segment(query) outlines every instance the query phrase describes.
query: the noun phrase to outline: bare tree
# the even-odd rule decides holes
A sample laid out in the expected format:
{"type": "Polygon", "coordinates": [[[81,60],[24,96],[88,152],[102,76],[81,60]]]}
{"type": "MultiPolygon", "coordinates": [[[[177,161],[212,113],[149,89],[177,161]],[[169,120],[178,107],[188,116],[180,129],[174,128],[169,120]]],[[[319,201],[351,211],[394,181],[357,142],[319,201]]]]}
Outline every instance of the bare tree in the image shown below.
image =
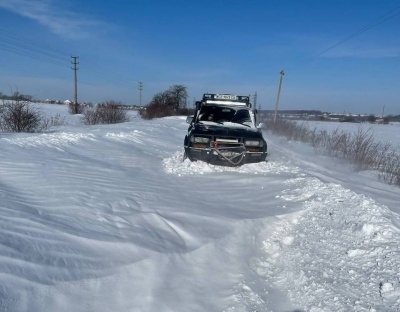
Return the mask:
{"type": "Polygon", "coordinates": [[[186,86],[177,84],[179,85],[174,85],[169,88],[168,93],[169,93],[172,100],[172,106],[176,113],[178,113],[180,109],[182,109],[186,108],[188,95],[186,86]]]}
{"type": "Polygon", "coordinates": [[[173,102],[173,98],[169,91],[169,90],[161,92],[160,92],[154,95],[152,100],[151,103],[152,104],[156,104],[154,105],[161,106],[172,107],[174,103],[173,102]]]}
{"type": "Polygon", "coordinates": [[[42,118],[41,125],[41,130],[47,130],[51,128],[51,127],[55,127],[67,125],[67,123],[64,117],[59,114],[57,114],[54,116],[47,117],[42,118]]]}
{"type": "Polygon", "coordinates": [[[76,114],[82,114],[84,110],[84,105],[77,103],[78,104],[72,103],[70,103],[69,106],[69,113],[73,115],[76,114]]]}
{"type": "Polygon", "coordinates": [[[177,114],[181,108],[182,109],[186,108],[188,95],[186,86],[182,85],[172,85],[168,90],[155,94],[150,104],[157,106],[155,107],[160,107],[165,106],[173,109],[177,114]]]}
{"type": "Polygon", "coordinates": [[[6,102],[1,106],[0,113],[0,127],[2,131],[15,132],[36,132],[42,130],[42,119],[38,111],[30,106],[29,103],[17,100],[13,102],[6,102]]]}
{"type": "Polygon", "coordinates": [[[103,123],[111,124],[124,122],[129,121],[129,120],[126,109],[122,106],[124,106],[122,102],[110,101],[106,101],[104,104],[99,107],[99,110],[101,117],[103,123]]]}
{"type": "Polygon", "coordinates": [[[144,119],[162,118],[163,117],[175,115],[173,109],[169,106],[162,105],[155,103],[150,103],[146,108],[145,110],[141,110],[140,112],[140,116],[144,119]]]}
{"type": "Polygon", "coordinates": [[[100,118],[100,114],[98,112],[96,107],[86,107],[83,112],[82,117],[82,122],[87,125],[91,125],[100,124],[101,122],[100,118]]]}
{"type": "Polygon", "coordinates": [[[172,85],[168,90],[158,93],[154,95],[152,100],[145,110],[141,111],[140,115],[145,119],[159,118],[173,115],[180,114],[183,109],[186,110],[188,94],[185,85],[172,85]]]}
{"type": "Polygon", "coordinates": [[[106,101],[106,102],[99,104],[95,107],[86,107],[83,112],[83,122],[88,125],[101,124],[109,124],[120,123],[124,122],[129,121],[126,110],[123,106],[123,102],[110,101],[106,101]]]}

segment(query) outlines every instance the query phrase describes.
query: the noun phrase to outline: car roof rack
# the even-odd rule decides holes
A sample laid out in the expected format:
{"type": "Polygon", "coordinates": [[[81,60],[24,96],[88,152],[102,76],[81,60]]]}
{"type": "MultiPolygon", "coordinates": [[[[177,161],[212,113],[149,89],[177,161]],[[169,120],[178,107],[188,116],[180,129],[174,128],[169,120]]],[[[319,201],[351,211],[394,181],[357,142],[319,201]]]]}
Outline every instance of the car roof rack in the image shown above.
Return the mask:
{"type": "Polygon", "coordinates": [[[206,104],[228,105],[239,106],[251,106],[250,101],[250,97],[248,96],[242,96],[230,94],[215,94],[205,93],[207,94],[203,94],[203,100],[202,102],[206,104]]]}

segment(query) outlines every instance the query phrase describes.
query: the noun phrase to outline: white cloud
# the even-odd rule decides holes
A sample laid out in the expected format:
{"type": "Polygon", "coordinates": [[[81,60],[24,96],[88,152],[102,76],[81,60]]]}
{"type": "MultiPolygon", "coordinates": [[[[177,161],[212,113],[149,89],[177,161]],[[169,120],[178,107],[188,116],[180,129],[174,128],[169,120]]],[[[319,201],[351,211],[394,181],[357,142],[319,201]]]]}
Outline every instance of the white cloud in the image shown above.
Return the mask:
{"type": "Polygon", "coordinates": [[[90,33],[93,27],[102,24],[101,22],[86,18],[83,16],[76,13],[59,7],[51,0],[0,0],[0,7],[14,13],[33,20],[48,28],[52,32],[67,38],[80,39],[87,37],[90,33]]]}

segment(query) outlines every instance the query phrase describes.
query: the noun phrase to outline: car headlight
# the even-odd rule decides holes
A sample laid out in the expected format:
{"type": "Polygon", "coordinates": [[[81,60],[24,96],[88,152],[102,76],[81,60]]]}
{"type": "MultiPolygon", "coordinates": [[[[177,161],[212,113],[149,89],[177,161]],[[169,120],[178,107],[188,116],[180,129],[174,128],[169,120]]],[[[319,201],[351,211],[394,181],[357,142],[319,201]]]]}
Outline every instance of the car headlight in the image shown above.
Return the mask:
{"type": "Polygon", "coordinates": [[[208,143],[210,140],[210,138],[205,137],[191,136],[191,142],[198,143],[208,143]]]}
{"type": "Polygon", "coordinates": [[[245,141],[244,145],[247,146],[263,146],[263,145],[262,141],[256,140],[245,140],[245,141]]]}

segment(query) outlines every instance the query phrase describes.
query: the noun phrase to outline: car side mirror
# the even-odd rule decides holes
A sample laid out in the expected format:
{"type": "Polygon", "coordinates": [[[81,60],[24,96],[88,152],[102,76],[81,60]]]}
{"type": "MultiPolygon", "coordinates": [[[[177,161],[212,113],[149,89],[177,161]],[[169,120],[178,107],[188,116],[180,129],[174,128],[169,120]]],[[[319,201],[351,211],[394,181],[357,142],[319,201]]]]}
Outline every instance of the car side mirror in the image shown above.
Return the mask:
{"type": "Polygon", "coordinates": [[[266,129],[267,127],[265,123],[258,123],[260,124],[256,127],[259,129],[266,129]]]}
{"type": "Polygon", "coordinates": [[[186,123],[191,124],[193,120],[193,116],[187,116],[186,121],[186,123]]]}

